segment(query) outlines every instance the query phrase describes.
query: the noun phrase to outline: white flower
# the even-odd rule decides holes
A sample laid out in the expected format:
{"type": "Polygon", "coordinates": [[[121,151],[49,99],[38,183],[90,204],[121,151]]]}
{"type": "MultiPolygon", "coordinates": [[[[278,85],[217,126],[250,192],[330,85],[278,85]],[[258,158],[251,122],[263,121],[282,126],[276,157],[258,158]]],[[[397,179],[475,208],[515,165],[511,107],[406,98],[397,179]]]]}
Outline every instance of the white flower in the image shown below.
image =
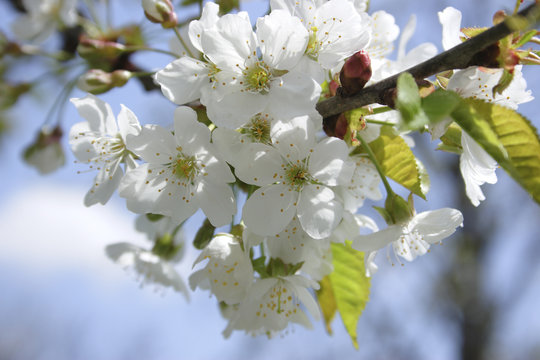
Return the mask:
{"type": "MultiPolygon", "coordinates": [[[[170,287],[176,291],[182,293],[189,301],[189,294],[185,285],[182,279],[175,269],[172,263],[166,260],[161,258],[153,252],[131,244],[123,242],[109,245],[106,248],[106,254],[112,260],[125,268],[126,270],[130,269],[141,279],[141,285],[148,284],[152,284],[157,286],[170,287]]],[[[173,262],[179,261],[179,255],[172,259],[173,262]]]]}
{"type": "Polygon", "coordinates": [[[233,235],[220,233],[216,235],[210,242],[195,261],[194,266],[203,261],[208,259],[208,262],[204,268],[193,273],[188,280],[193,291],[197,286],[204,289],[210,289],[219,301],[224,302],[230,305],[239,303],[244,299],[247,290],[254,280],[253,270],[249,256],[249,249],[244,251],[239,241],[233,235]]]}
{"type": "Polygon", "coordinates": [[[180,222],[191,216],[200,207],[214,226],[221,226],[230,222],[236,211],[234,197],[230,186],[226,184],[234,181],[234,177],[226,163],[217,157],[210,142],[210,130],[197,120],[196,113],[189,107],[180,107],[175,110],[174,121],[174,134],[157,125],[144,126],[139,136],[128,137],[128,144],[131,150],[147,162],[133,170],[127,172],[120,186],[119,195],[127,199],[127,208],[134,212],[160,214],[172,217],[174,221],[180,222]]]}
{"type": "Polygon", "coordinates": [[[431,244],[438,242],[454,233],[457,227],[462,225],[463,221],[463,217],[460,211],[449,208],[438,209],[438,210],[422,212],[401,223],[390,225],[385,229],[366,235],[359,235],[354,238],[352,247],[357,250],[367,252],[375,251],[382,248],[391,243],[395,255],[403,258],[408,261],[412,261],[418,256],[424,255],[428,250],[431,244]]]}
{"type": "Polygon", "coordinates": [[[280,258],[284,263],[293,265],[303,263],[300,271],[305,274],[309,275],[313,280],[318,281],[331,272],[333,268],[331,262],[331,253],[329,250],[330,243],[329,239],[315,239],[310,236],[303,230],[297,217],[295,216],[289,225],[281,232],[273,236],[266,237],[267,252],[266,253],[269,258],[280,258]]]}
{"type": "Polygon", "coordinates": [[[201,102],[206,106],[209,118],[217,125],[235,129],[246,123],[250,118],[259,113],[271,112],[275,117],[281,118],[298,116],[312,112],[320,93],[320,87],[311,79],[307,78],[294,68],[300,59],[307,45],[308,35],[298,19],[289,15],[283,11],[276,11],[263,18],[258,19],[256,35],[253,31],[248,17],[244,14],[228,14],[222,17],[210,28],[204,28],[196,34],[201,36],[200,46],[208,63],[184,57],[170,64],[156,75],[156,79],[167,97],[179,105],[201,97],[201,102]]]}
{"type": "Polygon", "coordinates": [[[342,204],[335,200],[335,195],[329,186],[342,185],[349,181],[354,169],[354,164],[348,161],[348,148],[342,140],[335,138],[327,138],[316,144],[312,124],[308,117],[299,117],[292,122],[284,123],[280,122],[272,136],[272,146],[261,144],[252,144],[250,158],[245,158],[244,165],[236,167],[236,175],[245,183],[262,186],[248,198],[243,209],[243,218],[248,228],[260,235],[274,235],[282,231],[290,222],[296,214],[303,228],[312,238],[321,239],[327,237],[340,222],[342,214],[342,204]]]}
{"type": "Polygon", "coordinates": [[[352,213],[356,212],[358,208],[362,206],[366,198],[377,201],[383,198],[379,186],[381,179],[375,167],[371,161],[364,157],[357,155],[349,158],[356,164],[355,169],[350,181],[347,184],[337,187],[334,191],[342,201],[344,205],[344,209],[352,213]]]}
{"type": "Polygon", "coordinates": [[[182,45],[176,36],[171,43],[172,51],[181,55],[181,58],[173,61],[164,68],[156,73],[155,78],[156,82],[160,84],[162,92],[168,99],[177,104],[181,105],[201,98],[201,88],[206,87],[212,87],[221,88],[221,75],[215,65],[211,63],[198,60],[200,54],[203,50],[201,42],[201,35],[204,31],[213,27],[219,18],[218,14],[219,6],[211,2],[207,2],[203,8],[201,19],[190,22],[189,27],[182,27],[180,31],[183,38],[191,40],[186,45],[196,59],[187,56],[188,53],[183,44],[182,45]]]}
{"type": "Polygon", "coordinates": [[[259,279],[249,288],[245,298],[237,309],[224,332],[224,337],[229,337],[233,330],[243,330],[252,335],[265,334],[270,335],[283,330],[288,326],[289,322],[298,323],[310,329],[312,324],[300,306],[302,304],[317,322],[320,317],[320,311],[316,302],[309,292],[308,288],[318,289],[318,284],[308,279],[298,275],[284,277],[259,279]]]}
{"type": "Polygon", "coordinates": [[[380,66],[383,66],[386,62],[385,56],[389,55],[394,49],[394,45],[393,43],[399,35],[400,29],[395,23],[395,19],[392,15],[387,13],[384,11],[377,11],[371,15],[372,35],[371,41],[366,49],[371,61],[372,72],[377,72],[380,66]]]}
{"type": "Polygon", "coordinates": [[[51,128],[47,126],[43,126],[34,142],[25,149],[23,156],[25,162],[30,165],[35,167],[42,175],[51,173],[65,164],[65,157],[63,149],[60,143],[62,135],[62,131],[60,127],[51,128]]]}
{"type": "Polygon", "coordinates": [[[43,41],[52,34],[58,24],[63,27],[66,26],[74,26],[77,22],[77,13],[76,8],[77,0],[24,0],[22,1],[27,13],[19,17],[12,25],[13,31],[17,38],[24,40],[28,40],[43,41]]]}
{"type": "Polygon", "coordinates": [[[319,82],[324,81],[324,70],[333,69],[348,57],[363,49],[369,44],[371,37],[370,17],[364,12],[359,13],[355,8],[352,2],[347,0],[332,0],[318,4],[311,0],[271,0],[271,11],[282,9],[299,18],[309,33],[309,40],[301,66],[305,72],[311,75],[319,82]]]}
{"type": "Polygon", "coordinates": [[[70,143],[72,151],[79,162],[89,164],[91,168],[98,170],[93,185],[85,197],[84,203],[87,207],[98,203],[105,204],[110,198],[118,186],[123,176],[123,171],[120,165],[123,161],[128,168],[135,168],[136,164],[132,155],[126,147],[126,136],[139,134],[141,128],[135,115],[126,107],[121,104],[121,110],[118,116],[118,126],[115,120],[111,107],[107,103],[88,93],[87,97],[70,99],[79,112],[79,115],[87,120],[73,125],[70,131],[70,143]]]}

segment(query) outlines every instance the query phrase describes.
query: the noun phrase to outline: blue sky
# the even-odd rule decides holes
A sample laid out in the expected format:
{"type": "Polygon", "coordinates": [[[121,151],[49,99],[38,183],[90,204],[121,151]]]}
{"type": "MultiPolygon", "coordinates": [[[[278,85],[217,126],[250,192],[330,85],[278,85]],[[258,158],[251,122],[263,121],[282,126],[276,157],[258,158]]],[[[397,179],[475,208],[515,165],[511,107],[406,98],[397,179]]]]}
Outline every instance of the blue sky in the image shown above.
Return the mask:
{"type": "MultiPolygon", "coordinates": [[[[457,357],[455,330],[433,320],[431,313],[437,309],[437,304],[430,303],[430,287],[449,261],[444,247],[452,247],[450,239],[430,254],[403,268],[392,267],[380,257],[380,270],[372,281],[371,301],[358,327],[360,351],[355,352],[339,320],[333,323],[334,335],[328,337],[321,323],[315,323],[312,331],[296,326],[277,339],[253,338],[237,333],[225,341],[220,334],[227,324],[221,317],[214,299],[204,292],[196,291],[188,304],[183,297],[171,292],[161,294],[151,287],[140,288],[137,281],[107,259],[103,251],[105,244],[122,241],[145,244],[144,237],[133,230],[133,215],[126,211],[123,201],[115,196],[107,206],[83,207],[82,200],[94,174],[77,175],[73,156],[67,151],[67,166],[44,178],[21,162],[21,150],[30,142],[48,110],[47,102],[60,90],[50,81],[40,85],[46,91],[41,100],[24,100],[12,111],[12,131],[0,144],[0,172],[2,179],[0,196],[0,358],[25,359],[238,359],[308,358],[349,357],[371,354],[374,348],[386,345],[374,337],[376,328],[387,318],[397,319],[396,336],[411,340],[419,359],[452,359],[457,357]]],[[[530,285],[520,298],[512,302],[512,282],[519,276],[520,262],[529,254],[539,254],[533,242],[540,238],[537,222],[540,210],[516,184],[499,170],[499,184],[486,187],[488,199],[481,206],[497,211],[502,223],[485,271],[485,287],[493,296],[510,299],[508,313],[500,326],[508,331],[499,334],[501,359],[512,357],[505,350],[539,342],[540,320],[535,308],[540,291],[540,271],[536,266],[529,278],[530,285]]],[[[403,27],[412,13],[417,14],[417,31],[408,48],[430,40],[440,49],[441,32],[436,13],[450,5],[464,11],[463,25],[489,25],[491,14],[500,7],[513,8],[513,1],[394,1],[372,0],[372,11],[383,9],[394,15],[399,26],[403,27]]],[[[121,103],[131,108],[143,123],[168,123],[175,107],[157,93],[143,94],[136,83],[102,96],[118,113],[121,103]]],[[[437,176],[437,169],[429,169],[432,176],[432,194],[428,205],[419,203],[419,210],[452,205],[455,194],[447,191],[447,180],[437,176]]],[[[178,270],[186,280],[197,252],[190,248],[178,270]]],[[[125,21],[143,19],[138,9],[117,7],[115,11],[125,21]]],[[[520,112],[528,116],[538,128],[537,101],[520,106],[520,112]]],[[[21,65],[15,78],[34,78],[40,74],[40,69],[21,65]]],[[[525,71],[530,90],[538,94],[538,69],[525,71]]],[[[242,3],[253,15],[263,13],[266,5],[253,1],[242,3]]],[[[80,121],[73,107],[68,103],[64,118],[66,125],[80,121]]],[[[13,17],[6,9],[5,3],[0,3],[3,20],[0,29],[7,30],[13,17]]],[[[156,68],[164,66],[170,58],[158,55],[148,58],[156,68]]],[[[193,225],[186,227],[186,238],[190,238],[196,230],[193,225]]],[[[203,219],[198,215],[191,223],[196,224],[203,219]]],[[[445,154],[431,154],[445,161],[445,154]]]]}

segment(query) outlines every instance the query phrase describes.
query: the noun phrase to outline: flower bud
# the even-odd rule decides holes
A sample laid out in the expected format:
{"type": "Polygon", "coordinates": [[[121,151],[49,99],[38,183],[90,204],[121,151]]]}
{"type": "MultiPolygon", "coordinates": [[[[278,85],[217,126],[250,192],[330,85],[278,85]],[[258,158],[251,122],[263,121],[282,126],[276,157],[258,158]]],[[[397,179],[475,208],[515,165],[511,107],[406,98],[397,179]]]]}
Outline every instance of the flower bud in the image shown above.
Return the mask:
{"type": "Polygon", "coordinates": [[[64,165],[65,161],[64,153],[60,143],[61,138],[63,133],[61,128],[58,126],[53,129],[43,127],[39,133],[36,140],[26,148],[23,154],[24,161],[28,164],[33,166],[38,170],[40,174],[47,174],[52,172],[64,165]]]}
{"type": "Polygon", "coordinates": [[[170,0],[142,0],[142,4],[146,18],[152,22],[156,23],[160,23],[165,28],[171,28],[176,26],[178,22],[177,18],[173,5],[170,0]]]}
{"type": "Polygon", "coordinates": [[[372,74],[371,63],[369,56],[365,51],[359,51],[350,57],[345,63],[340,73],[341,91],[341,95],[346,97],[354,95],[361,90],[370,79],[372,74]]]}
{"type": "Polygon", "coordinates": [[[91,93],[95,95],[103,93],[108,91],[115,87],[121,87],[128,81],[131,76],[131,72],[124,70],[117,70],[111,73],[108,73],[102,70],[96,69],[91,69],[79,78],[77,83],[77,87],[82,90],[91,93]]]}
{"type": "Polygon", "coordinates": [[[113,60],[117,58],[125,51],[125,46],[122,44],[116,42],[96,39],[88,38],[90,37],[83,36],[80,40],[77,51],[82,58],[92,61],[93,60],[103,61],[106,60],[113,60]]]}

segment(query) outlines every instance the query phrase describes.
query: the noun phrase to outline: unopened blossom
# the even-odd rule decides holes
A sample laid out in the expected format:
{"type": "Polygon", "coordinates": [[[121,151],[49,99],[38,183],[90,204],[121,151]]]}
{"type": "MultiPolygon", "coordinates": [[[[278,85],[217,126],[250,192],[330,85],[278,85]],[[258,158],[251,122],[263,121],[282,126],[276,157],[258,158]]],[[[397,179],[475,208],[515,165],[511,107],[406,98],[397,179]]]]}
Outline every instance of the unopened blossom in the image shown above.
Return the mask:
{"type": "Polygon", "coordinates": [[[17,38],[27,41],[29,40],[42,41],[49,37],[57,27],[65,27],[74,26],[77,22],[78,17],[76,8],[77,0],[22,0],[23,5],[26,10],[26,14],[20,16],[12,25],[13,31],[17,38]]]}
{"type": "Polygon", "coordinates": [[[462,226],[463,218],[461,212],[455,209],[447,208],[444,208],[432,211],[427,211],[417,214],[402,222],[390,225],[385,229],[366,235],[359,235],[354,238],[352,247],[357,250],[367,252],[373,252],[391,244],[394,254],[408,261],[413,261],[416,257],[426,254],[432,243],[437,243],[453,234],[458,226],[462,226]]]}
{"type": "Polygon", "coordinates": [[[177,25],[178,22],[174,7],[170,0],[142,0],[142,4],[146,18],[155,23],[160,23],[165,28],[171,28],[177,25]]]}
{"type": "Polygon", "coordinates": [[[126,139],[128,135],[137,135],[141,129],[137,117],[126,107],[122,105],[116,121],[111,108],[107,103],[90,94],[83,98],[75,98],[71,99],[79,113],[86,121],[80,122],[72,126],[69,137],[70,146],[78,162],[89,165],[90,169],[94,169],[98,171],[91,188],[85,197],[84,202],[87,207],[98,203],[105,204],[117,188],[124,174],[121,164],[125,163],[128,168],[136,168],[133,154],[126,148],[126,139]]]}
{"type": "Polygon", "coordinates": [[[348,149],[344,141],[336,138],[327,138],[316,144],[312,121],[307,116],[297,118],[292,122],[280,123],[272,136],[272,145],[260,144],[252,144],[250,154],[244,158],[244,165],[236,167],[236,175],[246,183],[261,186],[247,200],[243,209],[243,218],[247,226],[255,233],[261,235],[274,235],[282,231],[296,215],[303,229],[312,237],[318,239],[327,238],[341,220],[343,205],[335,199],[335,194],[330,187],[345,184],[350,180],[355,166],[348,159],[348,149]]]}
{"type": "Polygon", "coordinates": [[[312,76],[319,82],[324,81],[324,70],[332,70],[348,57],[367,47],[371,38],[370,17],[364,12],[358,12],[352,2],[347,0],[333,0],[319,3],[312,0],[273,0],[270,2],[272,11],[279,9],[284,10],[299,18],[309,34],[309,41],[301,65],[303,71],[312,76]]]}
{"type": "Polygon", "coordinates": [[[210,141],[210,130],[203,124],[197,121],[197,115],[190,107],[180,107],[175,110],[174,121],[174,134],[157,125],[146,125],[139,135],[130,137],[127,142],[133,152],[147,162],[126,174],[119,189],[119,195],[127,199],[127,208],[136,213],[147,213],[160,214],[172,217],[175,221],[180,222],[188,218],[201,207],[213,226],[221,226],[230,222],[236,211],[235,201],[231,188],[227,183],[234,182],[234,177],[226,163],[217,156],[210,141]]]}
{"type": "Polygon", "coordinates": [[[254,279],[253,270],[249,256],[249,250],[244,250],[238,239],[230,234],[225,234],[221,233],[216,235],[205,248],[200,255],[195,261],[194,266],[204,261],[208,260],[206,266],[202,269],[195,272],[191,275],[189,280],[192,291],[197,287],[204,289],[210,289],[217,299],[231,305],[239,303],[243,300],[249,287],[252,283],[254,279]]]}
{"type": "Polygon", "coordinates": [[[320,311],[315,300],[308,290],[309,288],[318,289],[318,284],[300,275],[259,279],[250,287],[244,299],[233,314],[228,326],[223,332],[225,337],[229,337],[233,330],[242,330],[249,334],[256,335],[265,334],[269,336],[281,332],[291,323],[297,323],[310,329],[312,325],[301,305],[311,314],[316,321],[320,318],[320,311]]]}

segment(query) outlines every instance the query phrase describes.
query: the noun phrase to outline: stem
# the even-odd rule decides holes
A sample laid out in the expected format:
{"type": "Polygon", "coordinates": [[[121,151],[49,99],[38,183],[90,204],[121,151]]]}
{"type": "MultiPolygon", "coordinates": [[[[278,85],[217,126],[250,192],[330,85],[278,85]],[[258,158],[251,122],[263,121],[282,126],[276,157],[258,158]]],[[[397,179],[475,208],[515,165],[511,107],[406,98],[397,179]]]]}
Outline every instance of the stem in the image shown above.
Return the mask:
{"type": "Polygon", "coordinates": [[[388,122],[382,121],[377,120],[365,119],[366,123],[382,125],[392,126],[392,127],[396,126],[396,124],[388,122]]]}
{"type": "Polygon", "coordinates": [[[195,58],[191,51],[184,40],[183,39],[177,27],[175,27],[177,26],[173,27],[175,33],[177,37],[186,51],[190,57],[195,58]]]}
{"type": "MultiPolygon", "coordinates": [[[[463,69],[470,66],[479,65],[475,56],[488,47],[494,44],[501,39],[521,29],[517,29],[514,25],[515,16],[509,16],[507,20],[452,48],[424,62],[363,89],[353,96],[347,97],[342,97],[338,95],[318,103],[316,107],[318,112],[325,118],[367,105],[375,103],[385,104],[384,95],[386,91],[396,87],[397,79],[401,73],[406,72],[410,73],[415,79],[423,79],[444,71],[456,69],[463,69]]],[[[519,12],[517,16],[526,18],[529,26],[537,23],[540,19],[540,5],[534,4],[519,12]]]]}
{"type": "Polygon", "coordinates": [[[102,30],[101,22],[100,24],[99,18],[95,9],[93,2],[93,0],[85,0],[84,2],[88,10],[91,17],[100,30],[101,28],[102,30]]]}
{"type": "Polygon", "coordinates": [[[165,50],[153,48],[151,48],[143,46],[129,46],[125,48],[126,53],[127,52],[145,51],[149,51],[168,55],[178,58],[178,54],[165,50]]]}
{"type": "Polygon", "coordinates": [[[376,168],[376,169],[380,176],[386,190],[388,196],[395,195],[390,185],[387,180],[385,175],[379,163],[369,145],[360,135],[357,135],[357,138],[361,143],[369,158],[376,168]]]}

